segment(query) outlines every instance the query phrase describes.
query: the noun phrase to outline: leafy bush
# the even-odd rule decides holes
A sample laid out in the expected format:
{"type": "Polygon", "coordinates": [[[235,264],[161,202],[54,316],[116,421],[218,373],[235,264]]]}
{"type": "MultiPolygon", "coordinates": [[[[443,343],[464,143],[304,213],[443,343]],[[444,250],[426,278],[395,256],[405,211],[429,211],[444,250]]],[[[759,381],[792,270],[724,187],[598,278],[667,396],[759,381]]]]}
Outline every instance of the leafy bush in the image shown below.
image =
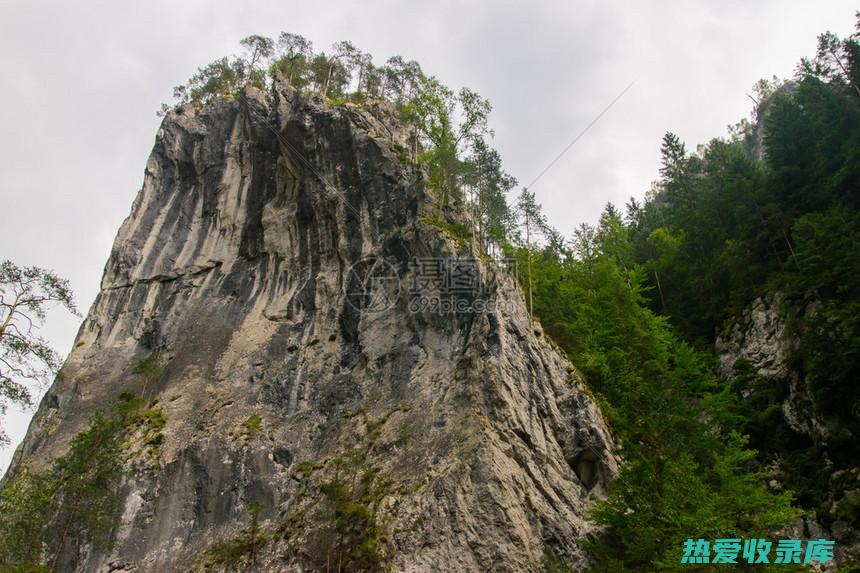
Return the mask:
{"type": "Polygon", "coordinates": [[[135,374],[142,375],[147,383],[154,383],[161,377],[162,367],[159,350],[152,350],[146,357],[136,364],[132,371],[135,374]]]}
{"type": "Polygon", "coordinates": [[[249,438],[261,432],[263,428],[263,420],[259,413],[254,413],[246,419],[243,423],[244,435],[249,438]]]}
{"type": "Polygon", "coordinates": [[[421,221],[438,229],[444,233],[449,238],[453,240],[461,247],[466,245],[472,238],[472,233],[468,226],[458,223],[449,222],[437,217],[420,217],[421,221]]]}
{"type": "Polygon", "coordinates": [[[96,413],[87,429],[72,438],[67,452],[42,471],[33,471],[25,464],[0,492],[0,566],[2,571],[39,571],[44,567],[51,569],[70,543],[104,549],[110,547],[120,508],[116,487],[125,462],[124,444],[130,432],[141,421],[161,431],[166,421],[160,409],[141,409],[144,401],[129,393],[123,393],[111,415],[96,413]]]}
{"type": "Polygon", "coordinates": [[[248,527],[233,538],[216,542],[206,549],[197,562],[197,568],[201,566],[206,570],[219,566],[225,566],[229,569],[236,570],[243,568],[253,571],[259,552],[268,542],[269,538],[261,529],[259,525],[259,514],[262,508],[260,503],[250,504],[249,510],[252,520],[248,527]]]}

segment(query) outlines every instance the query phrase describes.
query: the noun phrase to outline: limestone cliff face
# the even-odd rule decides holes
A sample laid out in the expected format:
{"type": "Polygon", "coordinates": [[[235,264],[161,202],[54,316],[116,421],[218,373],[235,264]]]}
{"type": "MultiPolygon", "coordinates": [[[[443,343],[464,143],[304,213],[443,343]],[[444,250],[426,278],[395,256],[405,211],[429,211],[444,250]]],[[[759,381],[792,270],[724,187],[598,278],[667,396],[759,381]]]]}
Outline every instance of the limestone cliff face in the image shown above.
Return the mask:
{"type": "Polygon", "coordinates": [[[786,301],[782,295],[778,294],[754,300],[738,321],[733,324],[729,332],[717,339],[716,346],[720,362],[720,371],[724,377],[731,378],[734,373],[734,364],[739,359],[747,360],[762,376],[785,388],[786,394],[782,404],[783,417],[790,429],[820,442],[824,442],[835,431],[817,411],[799,373],[791,365],[791,355],[800,341],[798,330],[789,328],[789,322],[794,321],[805,312],[814,312],[815,306],[811,304],[805,311],[786,301]]]}
{"type": "Polygon", "coordinates": [[[114,548],[103,551],[72,543],[62,558],[61,571],[188,571],[202,562],[215,541],[233,539],[250,524],[255,505],[264,537],[253,568],[258,571],[335,571],[354,535],[338,530],[338,494],[355,497],[371,526],[377,565],[396,571],[538,571],[548,549],[578,569],[585,559],[577,544],[589,531],[585,512],[616,471],[608,429],[572,368],[532,326],[510,273],[478,256],[428,220],[436,211],[422,172],[402,159],[409,134],[383,106],[333,106],[277,83],[271,94],[248,89],[236,100],[220,99],[197,111],[189,107],[169,113],[159,130],[140,191],[118,235],[97,296],[59,378],[48,393],[15,460],[43,464],[59,454],[99,409],[109,410],[124,390],[156,400],[166,419],[162,443],[144,450],[131,448],[127,474],[119,490],[124,512],[116,519],[114,548]],[[434,259],[448,272],[465,265],[476,288],[457,295],[457,313],[415,306],[414,285],[438,294],[427,275],[434,259]]]}
{"type": "Polygon", "coordinates": [[[820,306],[816,302],[804,305],[788,300],[778,293],[754,300],[729,330],[717,339],[716,346],[722,376],[731,380],[736,374],[734,366],[739,359],[746,360],[774,389],[782,411],[782,421],[769,428],[774,446],[787,450],[816,444],[823,454],[819,464],[831,474],[829,491],[823,492],[828,498],[829,512],[837,518],[825,523],[813,512],[787,532],[788,536],[812,538],[827,538],[836,540],[836,562],[826,570],[836,570],[836,566],[857,563],[860,559],[860,533],[839,515],[843,513],[839,508],[856,504],[860,497],[856,484],[860,483],[860,468],[856,464],[835,463],[829,458],[831,445],[853,441],[850,432],[839,421],[823,415],[816,407],[802,375],[793,364],[792,355],[803,338],[802,318],[816,312],[820,306]]]}

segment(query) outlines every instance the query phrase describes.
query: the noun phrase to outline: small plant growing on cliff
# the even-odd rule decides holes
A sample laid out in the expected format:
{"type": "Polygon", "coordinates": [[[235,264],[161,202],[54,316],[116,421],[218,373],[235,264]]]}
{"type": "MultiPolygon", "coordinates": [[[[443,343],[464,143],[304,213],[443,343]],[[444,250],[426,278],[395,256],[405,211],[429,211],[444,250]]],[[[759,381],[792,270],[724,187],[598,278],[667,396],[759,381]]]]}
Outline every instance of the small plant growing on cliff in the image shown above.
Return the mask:
{"type": "Polygon", "coordinates": [[[381,570],[385,557],[382,547],[385,541],[385,533],[378,523],[376,513],[376,506],[381,499],[382,495],[379,489],[374,487],[375,472],[369,468],[363,472],[357,481],[354,474],[345,479],[340,474],[333,480],[324,484],[321,489],[331,510],[331,524],[334,535],[334,543],[330,550],[331,562],[337,563],[337,569],[345,572],[374,571],[381,570]]]}
{"type": "Polygon", "coordinates": [[[137,363],[132,371],[135,374],[143,376],[145,381],[144,390],[147,383],[154,383],[160,378],[162,370],[160,351],[156,349],[151,351],[147,356],[137,363]]]}
{"type": "Polygon", "coordinates": [[[160,407],[151,407],[138,412],[135,421],[136,424],[143,427],[143,442],[148,449],[150,455],[157,458],[161,445],[164,440],[164,435],[163,431],[167,421],[162,408],[160,407]]]}
{"type": "Polygon", "coordinates": [[[140,440],[152,458],[157,458],[164,439],[164,429],[167,423],[167,419],[162,408],[158,404],[158,400],[152,400],[147,407],[145,400],[130,393],[126,392],[121,394],[116,410],[117,414],[122,421],[124,436],[123,447],[128,455],[134,456],[133,446],[140,440]]]}
{"type": "Polygon", "coordinates": [[[333,477],[319,486],[324,500],[320,517],[329,526],[315,533],[317,547],[326,547],[325,554],[316,556],[319,565],[345,573],[354,572],[383,571],[390,558],[387,551],[388,536],[377,514],[380,503],[390,492],[390,485],[380,474],[379,470],[370,463],[369,456],[387,418],[372,422],[365,416],[367,431],[362,444],[324,464],[334,471],[333,477]]]}
{"type": "Polygon", "coordinates": [[[270,537],[263,532],[259,524],[259,515],[263,505],[256,501],[249,506],[248,510],[251,515],[251,523],[248,527],[233,538],[217,542],[211,545],[197,561],[195,569],[202,567],[207,571],[217,566],[225,566],[232,570],[245,570],[251,572],[255,570],[260,549],[268,543],[270,537]]]}
{"type": "Polygon", "coordinates": [[[472,239],[472,233],[468,226],[460,223],[452,223],[438,217],[433,217],[421,216],[419,220],[440,230],[449,238],[455,241],[460,248],[464,246],[472,239]]]}
{"type": "Polygon", "coordinates": [[[243,427],[243,433],[246,438],[250,438],[260,433],[263,428],[263,421],[261,415],[258,413],[254,413],[245,420],[242,425],[243,427]]]}

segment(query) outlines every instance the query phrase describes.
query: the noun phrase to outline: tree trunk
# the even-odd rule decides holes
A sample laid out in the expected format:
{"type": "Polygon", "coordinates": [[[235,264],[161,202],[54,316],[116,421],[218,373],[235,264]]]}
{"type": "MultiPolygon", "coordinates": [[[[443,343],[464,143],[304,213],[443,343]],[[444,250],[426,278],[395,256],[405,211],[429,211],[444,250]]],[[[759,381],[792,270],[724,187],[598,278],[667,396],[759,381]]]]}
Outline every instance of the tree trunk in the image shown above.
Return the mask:
{"type": "Polygon", "coordinates": [[[660,295],[661,305],[664,315],[666,311],[666,306],[662,289],[658,274],[656,270],[654,272],[656,283],[658,287],[658,291],[660,295]]]}
{"type": "Polygon", "coordinates": [[[477,216],[475,212],[476,208],[476,201],[474,196],[476,192],[475,187],[470,187],[471,194],[472,210],[472,219],[471,223],[472,229],[472,235],[471,239],[473,251],[477,252],[478,237],[477,220],[477,216]]]}
{"type": "Polygon", "coordinates": [[[333,69],[335,65],[335,61],[332,61],[328,68],[325,81],[324,82],[322,91],[322,95],[327,98],[328,96],[328,89],[332,74],[333,74],[333,69]]]}
{"type": "Polygon", "coordinates": [[[533,288],[532,279],[532,259],[530,243],[530,235],[529,214],[527,210],[525,220],[526,228],[527,250],[528,274],[528,292],[529,314],[529,323],[532,324],[533,308],[533,299],[532,292],[533,288]]]}
{"type": "Polygon", "coordinates": [[[16,295],[15,299],[10,309],[9,313],[0,327],[0,338],[2,338],[3,334],[10,323],[18,307],[21,295],[16,295]]]}
{"type": "Polygon", "coordinates": [[[68,534],[77,512],[77,508],[74,508],[65,523],[59,544],[52,559],[51,567],[50,569],[51,573],[55,572],[58,561],[65,544],[68,534]]]}
{"type": "Polygon", "coordinates": [[[482,245],[484,244],[483,237],[484,233],[483,216],[484,212],[483,199],[483,177],[479,177],[478,188],[478,236],[479,240],[482,245]]]}
{"type": "Polygon", "coordinates": [[[785,242],[788,247],[795,265],[799,271],[800,269],[801,271],[799,263],[794,250],[784,228],[782,230],[782,234],[785,242]]]}

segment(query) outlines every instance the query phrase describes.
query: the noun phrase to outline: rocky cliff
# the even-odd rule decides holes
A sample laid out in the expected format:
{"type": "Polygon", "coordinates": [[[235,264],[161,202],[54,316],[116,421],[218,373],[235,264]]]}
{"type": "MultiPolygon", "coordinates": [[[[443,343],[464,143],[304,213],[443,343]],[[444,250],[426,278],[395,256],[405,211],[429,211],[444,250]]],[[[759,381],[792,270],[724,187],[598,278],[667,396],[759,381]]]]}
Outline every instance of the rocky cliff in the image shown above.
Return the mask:
{"type": "MultiPolygon", "coordinates": [[[[860,533],[852,526],[853,514],[860,503],[860,470],[853,455],[839,455],[845,443],[857,443],[848,428],[835,417],[824,415],[817,406],[794,356],[805,334],[803,318],[813,315],[821,306],[816,302],[802,304],[777,293],[756,299],[715,343],[722,375],[730,381],[734,380],[746,362],[761,378],[761,387],[751,384],[741,390],[748,400],[755,399],[755,393],[765,393],[768,397],[764,408],[778,408],[778,415],[766,417],[763,429],[768,438],[755,446],[777,456],[776,460],[789,457],[795,452],[805,450],[813,457],[811,470],[819,476],[816,495],[822,499],[817,512],[813,511],[793,527],[787,535],[799,538],[827,538],[836,540],[835,552],[836,562],[826,570],[835,571],[837,566],[860,563],[860,533]]],[[[784,475],[781,481],[794,482],[798,476],[784,475]]],[[[771,484],[780,488],[777,480],[771,484]]]]}
{"type": "Polygon", "coordinates": [[[14,463],[44,464],[59,455],[98,410],[109,410],[124,391],[143,397],[163,417],[154,437],[131,436],[110,550],[70,542],[57,569],[64,571],[185,571],[209,565],[216,570],[233,570],[226,546],[247,559],[240,542],[254,531],[253,571],[539,571],[548,552],[577,569],[585,562],[577,543],[590,531],[585,516],[593,497],[603,493],[616,468],[608,429],[573,369],[530,322],[510,269],[476,254],[439,219],[423,173],[408,162],[408,132],[384,105],[333,106],[277,83],[270,94],[248,88],[236,99],[221,98],[197,110],[187,105],[166,115],[146,167],[144,184],[118,234],[98,294],[59,377],[42,402],[14,463]]]}

